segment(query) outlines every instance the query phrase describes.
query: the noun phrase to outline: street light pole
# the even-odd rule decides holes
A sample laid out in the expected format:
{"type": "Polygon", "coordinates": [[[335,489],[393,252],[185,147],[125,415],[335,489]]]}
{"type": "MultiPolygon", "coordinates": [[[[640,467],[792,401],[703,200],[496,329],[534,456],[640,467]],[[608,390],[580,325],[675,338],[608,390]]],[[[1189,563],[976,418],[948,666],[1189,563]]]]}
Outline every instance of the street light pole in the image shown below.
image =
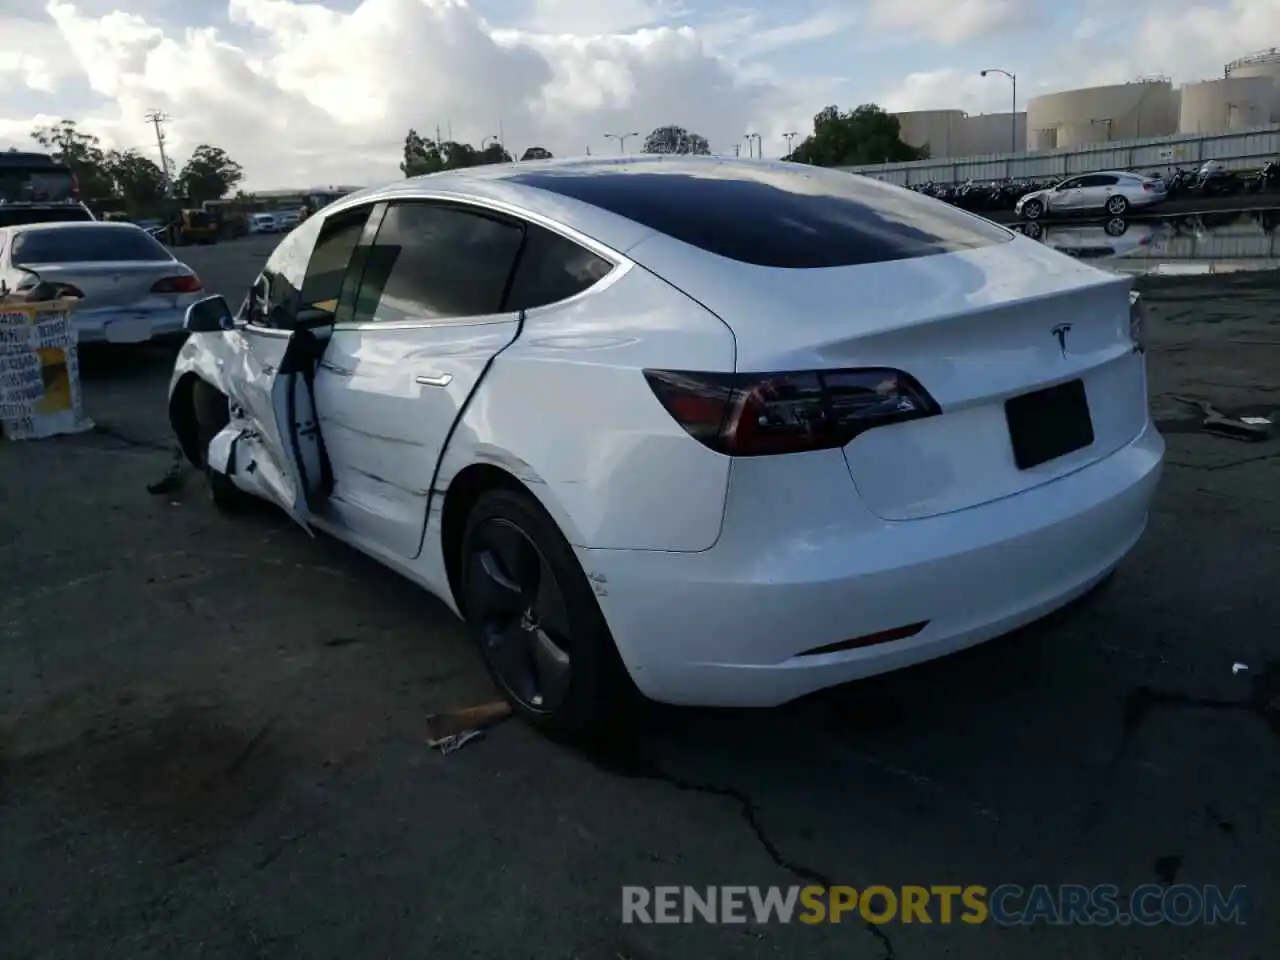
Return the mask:
{"type": "Polygon", "coordinates": [[[762,145],[761,136],[757,133],[746,133],[743,138],[747,141],[749,152],[749,158],[758,155],[762,159],[762,145]],[[753,152],[753,142],[756,146],[756,152],[753,152]]]}
{"type": "Polygon", "coordinates": [[[620,134],[606,133],[603,135],[608,139],[613,139],[618,141],[620,153],[625,153],[625,144],[627,139],[631,137],[639,136],[638,132],[629,132],[620,134]]]}
{"type": "Polygon", "coordinates": [[[798,134],[798,132],[786,132],[781,135],[785,139],[787,146],[787,155],[789,156],[793,153],[792,146],[793,140],[798,134]]]}
{"type": "Polygon", "coordinates": [[[1019,153],[1017,138],[1017,79],[1016,74],[999,68],[989,68],[981,71],[981,76],[986,77],[992,73],[1000,74],[1009,79],[1012,85],[1011,124],[1011,153],[1019,153]]]}

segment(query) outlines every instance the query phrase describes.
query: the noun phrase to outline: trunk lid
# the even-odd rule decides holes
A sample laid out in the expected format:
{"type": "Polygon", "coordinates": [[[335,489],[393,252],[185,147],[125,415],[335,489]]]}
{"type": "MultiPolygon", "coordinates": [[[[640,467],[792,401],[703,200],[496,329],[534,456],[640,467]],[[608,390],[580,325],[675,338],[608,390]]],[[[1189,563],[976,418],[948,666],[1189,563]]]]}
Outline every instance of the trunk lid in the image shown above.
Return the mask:
{"type": "Polygon", "coordinates": [[[860,496],[874,512],[887,519],[909,520],[971,507],[1053,480],[1110,454],[1137,436],[1147,423],[1145,365],[1130,336],[1129,278],[1100,271],[1023,237],[973,250],[849,267],[792,270],[760,267],[708,255],[690,256],[687,247],[663,236],[644,240],[627,254],[717,313],[736,335],[738,371],[756,372],[890,366],[913,375],[942,407],[942,415],[878,428],[856,437],[844,450],[850,474],[860,496]],[[1083,381],[1093,427],[1093,443],[1028,469],[1017,467],[1004,403],[1008,399],[1076,379],[1083,381]]]}
{"type": "Polygon", "coordinates": [[[105,310],[114,311],[127,310],[139,312],[172,309],[182,301],[183,294],[159,294],[150,292],[153,284],[160,279],[191,273],[175,260],[147,262],[100,262],[45,264],[36,263],[22,264],[46,281],[73,285],[85,295],[75,309],[79,313],[105,310]]]}

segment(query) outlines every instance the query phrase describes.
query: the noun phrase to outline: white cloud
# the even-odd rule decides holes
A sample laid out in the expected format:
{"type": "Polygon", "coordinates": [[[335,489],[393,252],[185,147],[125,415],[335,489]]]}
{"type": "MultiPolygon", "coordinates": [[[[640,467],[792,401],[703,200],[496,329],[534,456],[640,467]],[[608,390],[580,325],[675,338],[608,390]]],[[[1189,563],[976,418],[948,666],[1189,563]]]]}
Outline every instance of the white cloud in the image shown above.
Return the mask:
{"type": "Polygon", "coordinates": [[[913,0],[869,0],[872,22],[883,27],[904,29],[921,35],[942,44],[957,44],[1030,26],[1044,19],[1045,11],[1030,0],[913,0]]]}
{"type": "MultiPolygon", "coordinates": [[[[646,131],[666,123],[679,123],[708,137],[714,147],[731,148],[749,128],[776,139],[814,112],[767,71],[745,69],[712,51],[693,29],[664,26],[578,35],[492,28],[462,0],[365,0],[349,13],[295,0],[228,0],[231,31],[206,28],[167,32],[139,15],[120,12],[90,18],[70,2],[52,1],[46,9],[72,59],[95,92],[113,103],[102,117],[80,118],[83,127],[101,135],[108,144],[148,148],[152,141],[141,117],[152,107],[171,116],[168,145],[179,162],[202,141],[220,145],[245,166],[252,186],[376,181],[395,177],[404,135],[410,126],[431,137],[438,125],[460,140],[476,143],[501,130],[512,153],[538,143],[561,155],[607,148],[602,133],[619,129],[646,131]]],[[[620,7],[593,3],[610,15],[592,22],[592,28],[617,30],[655,14],[640,0],[624,0],[620,7]]],[[[590,6],[578,0],[542,0],[538,9],[546,25],[590,6]]],[[[775,47],[815,36],[834,21],[806,22],[765,40],[775,47]]]]}
{"type": "Polygon", "coordinates": [[[669,21],[686,14],[686,8],[677,0],[564,0],[535,0],[532,16],[520,24],[522,30],[547,34],[588,36],[621,33],[634,29],[669,21]]]}
{"type": "Polygon", "coordinates": [[[0,16],[0,83],[10,87],[18,85],[40,92],[52,92],[74,66],[69,62],[69,51],[58,30],[49,22],[9,16],[0,16]]]}

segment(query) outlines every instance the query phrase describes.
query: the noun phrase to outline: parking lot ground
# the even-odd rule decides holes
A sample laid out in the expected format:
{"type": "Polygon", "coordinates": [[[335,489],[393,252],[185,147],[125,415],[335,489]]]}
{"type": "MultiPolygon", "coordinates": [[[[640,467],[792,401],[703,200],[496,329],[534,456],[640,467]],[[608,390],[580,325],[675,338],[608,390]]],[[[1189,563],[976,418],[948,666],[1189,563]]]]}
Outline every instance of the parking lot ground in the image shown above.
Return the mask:
{"type": "MultiPolygon", "coordinates": [[[[264,508],[230,520],[213,512],[198,474],[159,494],[147,491],[174,463],[164,404],[171,349],[100,350],[85,357],[85,390],[95,433],[0,446],[0,952],[6,960],[73,958],[481,957],[603,960],[708,957],[1210,960],[1270,959],[1280,938],[1280,439],[1250,444],[1204,434],[1184,395],[1242,414],[1280,410],[1280,287],[1268,276],[1150,284],[1152,404],[1169,441],[1168,468],[1146,536],[1112,582],[1086,606],[960,655],[765,711],[648,710],[637,739],[589,754],[552,744],[511,720],[447,757],[427,747],[427,715],[491,700],[493,692],[465,633],[438,603],[392,573],[264,508]],[[913,923],[623,925],[621,886],[810,884],[872,885],[1139,884],[1247,885],[1253,901],[1248,925],[1012,927],[941,922],[913,923]]],[[[238,299],[260,260],[260,240],[190,251],[208,286],[238,299]]]]}

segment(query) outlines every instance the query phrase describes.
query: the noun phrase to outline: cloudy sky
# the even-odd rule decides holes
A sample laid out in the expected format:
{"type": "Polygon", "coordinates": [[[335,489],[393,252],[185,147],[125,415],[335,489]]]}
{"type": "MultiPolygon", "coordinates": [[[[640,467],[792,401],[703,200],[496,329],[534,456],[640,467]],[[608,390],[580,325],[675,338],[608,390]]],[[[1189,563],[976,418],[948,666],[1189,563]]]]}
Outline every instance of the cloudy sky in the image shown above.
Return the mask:
{"type": "Polygon", "coordinates": [[[826,104],[879,103],[889,109],[960,107],[974,113],[1008,109],[1009,85],[977,75],[986,66],[1018,73],[1020,105],[1037,92],[1161,73],[1180,81],[1216,76],[1226,60],[1280,42],[1280,0],[792,0],[753,8],[748,0],[62,0],[0,0],[0,144],[30,149],[33,124],[70,117],[111,145],[156,151],[144,113],[153,107],[169,113],[170,151],[179,162],[201,141],[220,145],[245,166],[250,188],[372,182],[394,178],[405,131],[411,126],[430,136],[439,128],[476,143],[500,130],[513,153],[537,143],[560,155],[618,149],[603,137],[676,122],[708,137],[714,149],[730,151],[748,130],[760,132],[766,155],[781,154],[786,131],[809,132],[813,113],[826,104]]]}

